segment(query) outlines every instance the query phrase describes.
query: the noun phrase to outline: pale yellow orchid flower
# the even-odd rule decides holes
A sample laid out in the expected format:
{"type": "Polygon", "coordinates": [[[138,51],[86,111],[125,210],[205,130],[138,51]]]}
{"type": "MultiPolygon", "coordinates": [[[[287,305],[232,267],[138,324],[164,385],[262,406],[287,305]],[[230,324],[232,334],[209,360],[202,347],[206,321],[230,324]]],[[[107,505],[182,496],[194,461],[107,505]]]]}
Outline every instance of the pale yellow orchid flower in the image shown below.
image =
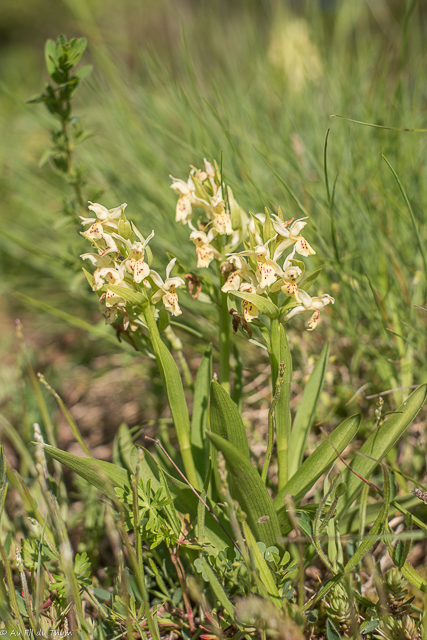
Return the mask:
{"type": "MultiPolygon", "coordinates": [[[[254,303],[248,300],[243,299],[242,304],[244,318],[247,323],[251,323],[254,319],[258,318],[259,310],[254,303]]],[[[244,283],[240,285],[239,291],[243,293],[247,293],[256,294],[257,292],[256,287],[249,283],[244,283]]]]}
{"type": "Polygon", "coordinates": [[[196,229],[189,223],[190,228],[193,229],[189,239],[195,244],[198,261],[197,262],[197,268],[203,268],[208,267],[211,261],[216,258],[221,260],[221,254],[210,244],[217,232],[216,229],[211,229],[207,234],[204,232],[196,229]]]}
{"type": "Polygon", "coordinates": [[[130,288],[128,284],[124,281],[123,273],[123,269],[107,268],[101,268],[99,271],[99,281],[107,285],[106,292],[101,295],[100,299],[105,305],[105,313],[106,323],[110,324],[116,320],[119,311],[125,312],[126,300],[118,294],[108,288],[108,284],[118,286],[125,288],[130,288]]]}
{"type": "Polygon", "coordinates": [[[282,272],[278,280],[270,287],[270,292],[273,293],[280,289],[285,295],[293,297],[300,305],[302,303],[299,297],[299,290],[296,281],[302,274],[302,270],[296,265],[291,265],[295,254],[296,249],[294,246],[294,249],[287,257],[284,263],[282,272]]]}
{"type": "Polygon", "coordinates": [[[118,222],[127,205],[128,204],[124,203],[118,207],[109,210],[99,203],[93,203],[89,201],[89,205],[88,209],[94,212],[97,218],[88,218],[80,216],[83,225],[91,224],[90,228],[82,234],[89,239],[99,239],[105,235],[105,228],[118,230],[118,222]]]}
{"type": "Polygon", "coordinates": [[[95,291],[100,289],[105,284],[100,274],[101,269],[110,268],[116,268],[115,264],[112,260],[110,255],[102,255],[91,253],[86,253],[79,256],[84,260],[89,260],[96,268],[93,274],[93,290],[95,291]]]}
{"type": "Polygon", "coordinates": [[[144,259],[145,255],[145,250],[149,241],[155,236],[154,231],[153,230],[145,240],[134,225],[133,230],[139,239],[140,240],[132,243],[124,238],[120,238],[123,243],[127,245],[129,251],[128,256],[123,262],[121,266],[123,268],[133,275],[133,278],[136,283],[142,282],[150,273],[150,267],[144,259]]]}
{"type": "Polygon", "coordinates": [[[190,221],[193,215],[193,205],[198,204],[198,206],[202,206],[205,204],[197,198],[195,194],[195,185],[190,175],[187,182],[170,176],[173,181],[170,187],[179,195],[176,207],[176,222],[180,222],[186,224],[190,221]]]}
{"type": "Polygon", "coordinates": [[[284,238],[277,245],[274,253],[273,260],[278,260],[285,250],[294,244],[296,252],[301,255],[306,257],[310,255],[315,255],[315,251],[303,237],[300,232],[307,223],[304,218],[295,221],[290,226],[273,213],[271,216],[274,228],[277,233],[284,238]]]}
{"type": "Polygon", "coordinates": [[[314,312],[307,324],[308,330],[310,331],[314,330],[318,323],[320,318],[320,310],[328,304],[334,304],[335,301],[333,297],[328,294],[324,294],[319,297],[310,297],[304,290],[299,290],[299,297],[302,304],[294,308],[285,316],[284,320],[287,321],[299,314],[307,312],[314,312]]]}
{"type": "Polygon", "coordinates": [[[219,189],[217,195],[213,196],[210,200],[210,204],[213,218],[212,225],[218,232],[221,235],[229,235],[233,234],[233,229],[232,227],[230,214],[226,212],[225,208],[225,204],[221,193],[221,189],[219,189]]]}
{"type": "Polygon", "coordinates": [[[228,262],[234,270],[229,275],[226,281],[221,289],[223,292],[232,291],[238,291],[243,279],[250,280],[250,270],[248,265],[245,259],[237,255],[231,255],[225,263],[226,268],[228,262]]]}
{"type": "Polygon", "coordinates": [[[169,277],[174,265],[176,261],[176,257],[169,262],[166,268],[166,280],[164,281],[158,273],[152,270],[150,272],[150,276],[154,282],[159,288],[151,297],[151,303],[156,304],[161,298],[167,311],[169,312],[174,316],[178,316],[182,314],[181,310],[178,303],[178,296],[175,290],[179,287],[186,285],[183,279],[179,277],[169,277]]]}
{"type": "Polygon", "coordinates": [[[242,251],[233,255],[242,256],[253,256],[257,263],[256,277],[258,281],[258,288],[262,291],[267,287],[272,285],[282,273],[282,270],[278,264],[273,260],[270,257],[268,245],[271,240],[266,243],[257,245],[253,250],[248,250],[242,251]]]}

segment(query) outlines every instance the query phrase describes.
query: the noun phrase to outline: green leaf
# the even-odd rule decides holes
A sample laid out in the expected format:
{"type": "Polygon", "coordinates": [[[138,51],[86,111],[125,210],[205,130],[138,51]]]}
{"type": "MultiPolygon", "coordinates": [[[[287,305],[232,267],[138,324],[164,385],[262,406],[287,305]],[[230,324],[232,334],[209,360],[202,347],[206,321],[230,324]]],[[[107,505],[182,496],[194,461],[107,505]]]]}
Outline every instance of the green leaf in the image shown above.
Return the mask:
{"type": "Polygon", "coordinates": [[[69,44],[69,62],[72,67],[76,66],[81,58],[85,51],[87,46],[87,42],[85,38],[80,38],[78,39],[72,39],[69,44]]]}
{"type": "Polygon", "coordinates": [[[402,575],[414,586],[418,589],[425,592],[427,585],[426,579],[421,576],[415,569],[415,568],[406,561],[404,565],[401,568],[402,575]]]}
{"type": "Polygon", "coordinates": [[[300,465],[302,460],[307,439],[313,420],[325,377],[329,353],[329,344],[327,341],[320,355],[308,382],[305,387],[301,401],[293,423],[291,434],[288,446],[288,469],[289,477],[295,474],[300,465]]]}
{"type": "Polygon", "coordinates": [[[328,618],[327,619],[326,626],[326,630],[327,640],[342,640],[342,639],[338,631],[332,621],[328,618]]]}
{"type": "Polygon", "coordinates": [[[197,373],[194,390],[193,409],[191,424],[191,442],[196,466],[202,478],[205,478],[208,465],[208,442],[205,436],[205,431],[208,426],[208,409],[210,386],[212,375],[212,345],[210,344],[205,351],[197,373]]]}
{"type": "Polygon", "coordinates": [[[315,271],[307,275],[303,281],[299,283],[299,288],[307,292],[317,279],[320,274],[322,270],[322,268],[320,268],[315,271]]]}
{"type": "Polygon", "coordinates": [[[52,78],[55,73],[58,65],[56,44],[53,40],[49,39],[46,43],[45,48],[45,62],[48,73],[52,78]]]}
{"type": "Polygon", "coordinates": [[[265,208],[265,221],[263,227],[262,225],[263,238],[263,242],[265,243],[276,236],[276,232],[272,223],[271,218],[269,212],[267,208],[265,208]]]}
{"type": "Polygon", "coordinates": [[[228,293],[235,296],[248,301],[255,305],[259,310],[263,314],[269,317],[276,317],[279,315],[279,311],[276,305],[267,298],[260,296],[256,294],[239,292],[240,291],[229,291],[228,293]]]}
{"type": "Polygon", "coordinates": [[[126,301],[136,306],[142,306],[143,303],[146,302],[146,297],[140,292],[135,291],[129,288],[116,285],[112,285],[108,284],[108,289],[120,296],[126,301]]]}
{"type": "Polygon", "coordinates": [[[134,472],[131,461],[131,454],[134,447],[131,433],[128,426],[123,422],[119,427],[118,431],[113,443],[113,463],[125,469],[131,473],[134,472]]]}
{"type": "Polygon", "coordinates": [[[192,454],[190,438],[190,424],[187,405],[180,373],[173,357],[162,340],[155,320],[153,314],[152,308],[150,304],[144,305],[144,313],[147,325],[149,329],[153,350],[155,354],[174,423],[179,444],[181,454],[188,480],[197,489],[201,489],[192,454]]]}
{"type": "Polygon", "coordinates": [[[359,428],[361,420],[361,415],[355,415],[348,418],[335,428],[328,438],[323,441],[304,462],[286,484],[279,492],[274,501],[274,505],[279,509],[283,504],[283,498],[285,494],[289,494],[297,502],[306,494],[322,475],[338,457],[335,449],[340,453],[345,449],[355,436],[359,428]]]}
{"type": "MultiPolygon", "coordinates": [[[[361,448],[359,453],[371,457],[367,458],[363,455],[356,455],[351,466],[353,470],[364,478],[368,478],[373,472],[379,461],[383,459],[396,443],[414,419],[426,401],[427,395],[427,385],[423,384],[412,392],[410,396],[404,401],[394,414],[389,417],[379,428],[374,431],[361,448]]],[[[337,507],[337,518],[340,520],[352,503],[362,486],[363,481],[354,475],[348,468],[344,473],[343,480],[346,484],[348,490],[339,500],[337,507]]]]}
{"type": "Polygon", "coordinates": [[[243,521],[243,531],[247,545],[259,575],[259,585],[262,595],[269,598],[280,609],[282,604],[280,596],[272,573],[247,523],[243,521]]]}
{"type": "Polygon", "coordinates": [[[212,381],[211,385],[209,414],[210,428],[216,434],[226,439],[232,444],[249,460],[250,456],[250,452],[245,429],[240,413],[236,405],[229,395],[218,382],[212,381]]]}
{"type": "Polygon", "coordinates": [[[265,543],[267,547],[275,545],[279,547],[278,541],[281,535],[279,522],[269,494],[258,472],[247,457],[229,441],[214,433],[207,431],[208,436],[216,448],[223,453],[227,464],[227,468],[233,480],[234,496],[238,501],[242,509],[246,512],[249,525],[256,539],[265,543]]]}
{"type": "Polygon", "coordinates": [[[232,619],[234,619],[234,607],[228,598],[216,575],[207,561],[203,556],[201,561],[204,573],[206,576],[214,594],[220,604],[232,619]]]}
{"type": "Polygon", "coordinates": [[[78,78],[80,81],[87,77],[89,75],[90,75],[93,69],[92,65],[87,65],[74,74],[74,77],[78,78]]]}
{"type": "Polygon", "coordinates": [[[360,632],[364,634],[365,635],[372,632],[376,629],[377,629],[380,623],[380,622],[379,618],[378,620],[365,620],[360,627],[360,632]]]}
{"type": "MultiPolygon", "coordinates": [[[[56,448],[45,444],[44,447],[45,453],[49,455],[77,473],[91,484],[115,500],[116,495],[112,491],[112,487],[119,487],[123,489],[131,486],[130,475],[128,471],[112,463],[91,458],[82,458],[56,448]]],[[[145,481],[149,478],[144,478],[145,481]]]]}

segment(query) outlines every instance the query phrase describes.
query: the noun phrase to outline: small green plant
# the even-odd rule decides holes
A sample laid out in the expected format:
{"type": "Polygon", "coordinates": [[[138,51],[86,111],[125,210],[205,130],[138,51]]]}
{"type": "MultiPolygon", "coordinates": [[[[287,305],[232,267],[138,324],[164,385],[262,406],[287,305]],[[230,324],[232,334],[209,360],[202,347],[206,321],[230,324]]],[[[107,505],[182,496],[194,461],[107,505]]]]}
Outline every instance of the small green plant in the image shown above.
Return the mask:
{"type": "Polygon", "coordinates": [[[78,213],[85,208],[83,189],[85,182],[85,167],[81,164],[77,165],[73,160],[74,149],[88,137],[88,133],[83,130],[80,117],[72,115],[72,101],[82,82],[92,71],[90,64],[76,71],[75,68],[79,63],[86,49],[87,43],[84,38],[74,38],[69,41],[61,34],[56,41],[50,40],[46,43],[45,52],[45,58],[47,71],[54,84],[50,82],[46,83],[44,92],[31,98],[28,102],[34,104],[44,104],[47,110],[57,119],[59,126],[52,129],[51,134],[52,146],[46,152],[40,162],[42,166],[49,161],[56,171],[74,188],[74,199],[64,201],[64,213],[73,214],[78,213]]]}

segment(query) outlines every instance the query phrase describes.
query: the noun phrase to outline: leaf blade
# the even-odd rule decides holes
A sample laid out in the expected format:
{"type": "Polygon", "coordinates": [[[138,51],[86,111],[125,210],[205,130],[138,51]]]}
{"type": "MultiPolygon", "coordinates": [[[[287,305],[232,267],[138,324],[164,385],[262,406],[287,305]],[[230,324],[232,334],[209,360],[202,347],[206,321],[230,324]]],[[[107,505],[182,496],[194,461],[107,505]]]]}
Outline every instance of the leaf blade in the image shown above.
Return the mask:
{"type": "Polygon", "coordinates": [[[268,492],[257,470],[241,451],[227,440],[212,432],[207,431],[207,435],[216,448],[223,453],[226,460],[228,469],[233,479],[233,485],[235,496],[242,508],[246,512],[250,528],[256,539],[265,543],[267,547],[277,545],[281,534],[278,519],[268,492]]]}
{"type": "Polygon", "coordinates": [[[294,419],[288,447],[288,470],[290,478],[295,474],[302,460],[305,445],[318,403],[325,376],[329,353],[329,342],[327,342],[324,347],[317,361],[309,380],[306,385],[303,394],[297,413],[294,419]]]}

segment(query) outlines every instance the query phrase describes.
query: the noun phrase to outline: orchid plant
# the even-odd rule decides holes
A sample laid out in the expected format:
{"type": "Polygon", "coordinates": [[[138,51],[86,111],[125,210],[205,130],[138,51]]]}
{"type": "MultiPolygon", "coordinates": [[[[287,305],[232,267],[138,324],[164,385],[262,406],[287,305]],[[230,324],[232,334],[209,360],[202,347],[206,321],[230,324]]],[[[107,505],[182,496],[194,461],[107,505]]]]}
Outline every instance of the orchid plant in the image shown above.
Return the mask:
{"type": "MultiPolygon", "coordinates": [[[[295,256],[315,256],[315,251],[301,233],[307,224],[307,219],[285,220],[280,208],[276,214],[245,212],[236,200],[230,187],[225,184],[217,163],[205,159],[203,169],[192,167],[187,181],[172,177],[171,188],[177,193],[176,222],[189,227],[189,240],[195,245],[197,275],[188,273],[190,282],[196,277],[203,284],[211,300],[217,305],[219,314],[219,340],[220,382],[226,392],[230,393],[230,327],[236,332],[239,327],[252,339],[254,329],[265,344],[271,359],[273,396],[276,390],[280,360],[280,343],[287,344],[283,325],[299,313],[312,313],[307,325],[309,332],[319,323],[321,309],[335,300],[327,293],[312,298],[307,291],[319,272],[304,278],[305,264],[295,256]],[[212,286],[212,278],[203,278],[203,269],[211,269],[218,286],[212,286]],[[236,299],[241,301],[241,313],[232,307],[236,299]]],[[[89,202],[89,209],[95,217],[81,217],[82,224],[87,228],[81,235],[91,242],[95,252],[82,254],[82,259],[88,260],[96,267],[93,274],[86,273],[93,290],[98,292],[107,324],[116,323],[120,317],[124,332],[147,332],[152,343],[154,331],[157,341],[159,310],[161,304],[169,315],[176,317],[182,314],[178,298],[178,289],[185,287],[182,267],[174,256],[167,265],[165,281],[152,267],[153,256],[148,243],[154,237],[154,230],[145,239],[133,222],[128,221],[125,214],[126,203],[109,210],[100,204],[89,202]],[[172,275],[179,268],[181,272],[172,275]]],[[[276,421],[279,451],[287,449],[283,441],[289,438],[288,427],[279,417],[276,421]]],[[[283,486],[287,479],[287,455],[279,455],[279,475],[283,486]]],[[[195,469],[189,455],[186,470],[197,485],[195,469]]],[[[269,449],[273,446],[273,434],[270,429],[269,449]]],[[[187,446],[188,433],[181,445],[181,450],[187,446]]],[[[282,402],[288,403],[283,393],[282,402]]]]}

